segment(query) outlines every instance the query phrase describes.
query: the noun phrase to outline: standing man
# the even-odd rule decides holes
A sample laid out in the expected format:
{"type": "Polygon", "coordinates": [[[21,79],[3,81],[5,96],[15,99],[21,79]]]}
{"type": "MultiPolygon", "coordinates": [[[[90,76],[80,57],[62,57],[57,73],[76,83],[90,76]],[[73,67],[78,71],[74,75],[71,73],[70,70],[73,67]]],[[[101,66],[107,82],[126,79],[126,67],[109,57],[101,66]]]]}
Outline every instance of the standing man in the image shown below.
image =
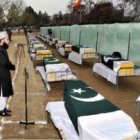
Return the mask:
{"type": "Polygon", "coordinates": [[[0,116],[5,116],[3,117],[10,116],[11,116],[10,112],[12,112],[6,108],[6,105],[8,101],[8,98],[14,94],[13,91],[11,76],[10,70],[15,70],[15,65],[14,65],[10,62],[9,57],[7,52],[8,46],[9,41],[7,32],[6,31],[2,31],[1,33],[0,31],[0,116]]]}
{"type": "Polygon", "coordinates": [[[8,29],[7,32],[8,34],[9,40],[10,42],[12,37],[12,33],[11,29],[8,29]]]}
{"type": "Polygon", "coordinates": [[[48,32],[49,36],[52,37],[52,29],[50,28],[49,27],[48,32]]]}

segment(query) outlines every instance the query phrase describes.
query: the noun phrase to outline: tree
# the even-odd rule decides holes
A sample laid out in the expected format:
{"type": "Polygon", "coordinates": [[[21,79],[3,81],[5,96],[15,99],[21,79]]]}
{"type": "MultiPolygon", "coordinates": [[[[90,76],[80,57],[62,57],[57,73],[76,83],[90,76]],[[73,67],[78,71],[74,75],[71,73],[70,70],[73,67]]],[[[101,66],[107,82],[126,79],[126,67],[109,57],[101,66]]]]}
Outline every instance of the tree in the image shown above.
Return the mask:
{"type": "Polygon", "coordinates": [[[6,21],[6,17],[5,10],[8,9],[8,8],[10,4],[10,0],[0,0],[0,28],[4,28],[3,27],[6,21]]]}
{"type": "Polygon", "coordinates": [[[23,25],[33,25],[35,22],[35,20],[37,16],[36,12],[35,12],[31,6],[27,7],[26,6],[25,10],[22,15],[21,18],[23,25]]]}
{"type": "Polygon", "coordinates": [[[4,19],[5,25],[5,26],[9,26],[10,23],[10,25],[14,24],[18,24],[19,17],[22,13],[25,7],[24,0],[0,0],[0,7],[2,7],[3,11],[3,12],[1,11],[1,18],[2,16],[1,20],[4,19]],[[4,15],[4,17],[3,17],[2,15],[4,15]]]}
{"type": "Polygon", "coordinates": [[[11,4],[11,0],[0,0],[0,5],[3,9],[4,11],[8,9],[9,9],[9,8],[11,4]]]}
{"type": "Polygon", "coordinates": [[[92,0],[84,0],[85,4],[86,12],[89,13],[91,12],[95,5],[94,1],[92,0]]]}
{"type": "Polygon", "coordinates": [[[99,3],[95,4],[95,6],[92,10],[90,14],[90,21],[91,19],[90,23],[97,23],[101,24],[105,23],[109,23],[122,22],[123,20],[123,10],[120,9],[120,10],[113,7],[113,4],[110,2],[103,3],[105,2],[101,3],[99,3]]]}
{"type": "MultiPolygon", "coordinates": [[[[102,23],[106,23],[123,22],[128,22],[133,21],[134,15],[136,15],[133,9],[134,6],[138,0],[116,0],[117,2],[118,3],[114,3],[113,0],[83,0],[83,2],[80,8],[74,11],[73,10],[72,8],[73,0],[69,0],[69,2],[67,8],[69,12],[71,24],[75,24],[79,23],[79,16],[81,19],[81,24],[102,23]],[[128,11],[128,9],[132,9],[130,10],[128,11]],[[82,10],[82,14],[81,12],[82,10]],[[126,13],[128,12],[128,14],[126,13]]],[[[136,11],[140,11],[140,10],[138,10],[136,11]]],[[[137,5],[139,5],[138,3],[137,5]]],[[[139,2],[140,4],[140,1],[139,2]]]]}
{"type": "Polygon", "coordinates": [[[69,13],[65,13],[64,15],[63,13],[63,19],[61,21],[61,25],[70,25],[70,14],[69,13]]]}
{"type": "Polygon", "coordinates": [[[59,25],[59,21],[58,14],[54,14],[51,22],[52,22],[53,25],[59,25]]]}
{"type": "Polygon", "coordinates": [[[25,4],[24,0],[12,0],[13,2],[11,3],[15,4],[17,9],[19,13],[19,15],[21,15],[25,9],[25,4]]]}
{"type": "Polygon", "coordinates": [[[125,4],[125,8],[128,9],[128,8],[131,9],[129,13],[133,16],[135,17],[135,21],[139,21],[140,19],[140,1],[138,0],[124,0],[125,4]]]}
{"type": "Polygon", "coordinates": [[[36,24],[40,26],[46,25],[49,24],[50,20],[50,16],[45,12],[46,13],[42,13],[41,11],[39,11],[37,17],[37,19],[36,24]]]}
{"type": "Polygon", "coordinates": [[[5,15],[2,7],[0,5],[0,25],[4,23],[5,21],[5,15]]]}
{"type": "Polygon", "coordinates": [[[63,20],[63,15],[61,11],[57,12],[59,13],[53,15],[51,22],[52,25],[61,25],[63,20]]]}
{"type": "Polygon", "coordinates": [[[62,24],[63,16],[62,12],[60,10],[58,14],[58,20],[60,26],[62,24]]]}
{"type": "Polygon", "coordinates": [[[44,25],[49,24],[50,20],[50,16],[45,12],[42,16],[43,24],[44,25]]]}
{"type": "Polygon", "coordinates": [[[14,3],[12,3],[10,9],[8,10],[7,19],[9,23],[13,25],[17,23],[19,15],[19,11],[17,7],[14,3]]]}
{"type": "Polygon", "coordinates": [[[136,20],[134,21],[139,21],[140,15],[140,1],[138,0],[122,0],[118,6],[122,7],[124,10],[124,16],[133,18],[136,20]]]}

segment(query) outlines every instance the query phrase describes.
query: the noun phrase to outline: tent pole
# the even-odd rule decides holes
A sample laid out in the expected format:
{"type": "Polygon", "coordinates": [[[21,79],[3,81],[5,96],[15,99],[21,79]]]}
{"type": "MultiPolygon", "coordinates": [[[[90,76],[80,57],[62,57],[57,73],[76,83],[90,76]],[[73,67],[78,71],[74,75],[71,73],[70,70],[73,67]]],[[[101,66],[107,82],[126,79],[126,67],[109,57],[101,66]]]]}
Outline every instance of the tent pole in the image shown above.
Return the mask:
{"type": "Polygon", "coordinates": [[[79,25],[80,27],[79,38],[79,46],[81,42],[81,25],[79,25]]]}
{"type": "Polygon", "coordinates": [[[96,42],[96,52],[98,56],[98,63],[100,59],[99,59],[98,46],[98,38],[99,34],[97,30],[96,42]]]}
{"type": "Polygon", "coordinates": [[[60,29],[60,41],[61,39],[61,26],[59,27],[60,29]]]}
{"type": "Polygon", "coordinates": [[[130,47],[131,34],[129,31],[129,35],[128,46],[128,50],[127,57],[127,61],[129,59],[130,47]]]}
{"type": "Polygon", "coordinates": [[[97,48],[98,50],[98,32],[97,30],[96,42],[96,51],[98,54],[97,48]]]}

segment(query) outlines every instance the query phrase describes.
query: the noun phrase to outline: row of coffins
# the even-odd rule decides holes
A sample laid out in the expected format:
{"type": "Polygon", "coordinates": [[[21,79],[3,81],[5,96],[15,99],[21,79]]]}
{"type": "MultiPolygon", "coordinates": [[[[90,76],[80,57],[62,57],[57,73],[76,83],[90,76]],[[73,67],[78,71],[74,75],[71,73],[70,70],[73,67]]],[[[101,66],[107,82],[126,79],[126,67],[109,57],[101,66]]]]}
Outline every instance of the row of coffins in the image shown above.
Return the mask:
{"type": "Polygon", "coordinates": [[[47,49],[45,45],[37,39],[35,35],[31,34],[29,34],[27,35],[28,43],[29,49],[28,47],[29,54],[32,60],[40,60],[47,55],[51,55],[51,51],[47,49]]]}
{"type": "MultiPolygon", "coordinates": [[[[140,74],[140,69],[137,65],[136,67],[133,62],[122,58],[121,53],[119,52],[114,52],[110,55],[101,56],[101,63],[95,63],[93,66],[93,72],[94,72],[100,75],[105,78],[109,81],[116,85],[117,89],[118,88],[119,82],[119,78],[122,77],[135,76],[139,76],[140,74]]],[[[90,48],[86,46],[70,44],[68,42],[56,39],[55,37],[55,43],[52,45],[55,45],[59,53],[63,56],[65,56],[69,58],[67,59],[77,64],[82,64],[84,59],[90,59],[88,58],[94,59],[92,58],[97,58],[96,52],[94,48],[90,48]]],[[[50,44],[49,42],[46,43],[50,44]]]]}
{"type": "Polygon", "coordinates": [[[36,71],[38,71],[39,72],[41,76],[44,81],[46,87],[48,92],[50,89],[50,84],[48,83],[52,82],[65,81],[63,80],[77,79],[78,77],[78,75],[76,71],[72,70],[68,64],[63,62],[59,60],[55,57],[50,49],[49,49],[34,36],[30,35],[29,37],[28,35],[29,48],[29,52],[34,64],[36,71]]]}
{"type": "MultiPolygon", "coordinates": [[[[122,58],[121,53],[116,51],[117,52],[114,52],[110,55],[101,55],[101,63],[95,63],[93,66],[93,73],[96,73],[105,78],[112,83],[116,85],[116,87],[117,89],[119,85],[119,81],[120,77],[140,76],[140,67],[135,65],[133,61],[125,59],[122,58]]],[[[83,60],[86,59],[90,59],[97,58],[96,52],[94,48],[91,48],[86,46],[70,44],[68,42],[60,40],[57,39],[59,38],[54,38],[55,39],[55,43],[54,44],[61,55],[69,58],[67,59],[77,64],[83,64],[83,60]]],[[[54,40],[53,39],[51,36],[52,40],[54,40]]],[[[48,41],[47,43],[49,43],[48,41]]]]}
{"type": "MultiPolygon", "coordinates": [[[[68,81],[64,81],[64,101],[53,102],[49,102],[46,106],[46,111],[50,113],[51,118],[54,124],[58,129],[62,135],[63,138],[68,139],[82,140],[89,139],[94,139],[98,140],[102,139],[111,140],[119,140],[133,138],[137,135],[138,131],[132,119],[132,118],[119,108],[113,104],[104,97],[89,86],[84,82],[80,80],[71,80],[69,79],[68,81]],[[116,122],[115,124],[113,123],[116,122]]],[[[48,66],[50,63],[47,61],[52,61],[51,63],[51,68],[52,66],[52,62],[54,63],[61,64],[59,60],[54,57],[48,59],[44,58],[44,64],[48,63],[48,66]]],[[[71,49],[72,51],[72,47],[74,53],[79,53],[83,51],[80,46],[74,47],[72,45],[71,49]]],[[[104,62],[103,61],[102,65],[106,67],[110,70],[113,71],[113,65],[112,69],[108,67],[106,63],[104,62]]],[[[46,76],[43,78],[49,78],[57,77],[57,76],[51,75],[49,76],[51,77],[46,77],[46,76]]],[[[65,45],[64,44],[60,44],[63,46],[58,46],[58,43],[56,47],[58,49],[65,45]]],[[[65,65],[65,66],[62,67],[68,70],[69,72],[69,67],[65,65]]],[[[106,70],[98,68],[97,72],[101,70],[102,72],[106,70]]],[[[44,69],[49,69],[46,64],[44,69]]],[[[115,60],[119,60],[116,56],[115,60]]],[[[89,47],[87,50],[91,51],[89,47]]],[[[121,66],[116,64],[117,66],[115,67],[117,67],[121,66]]],[[[95,66],[95,68],[98,64],[98,62],[95,66]]],[[[58,77],[61,75],[58,73],[58,77]]],[[[113,60],[112,58],[109,60],[113,60]]],[[[54,67],[55,71],[56,67],[54,67]]],[[[70,55],[71,52],[68,54],[70,55]]]]}
{"type": "Polygon", "coordinates": [[[38,36],[39,38],[47,43],[52,46],[55,46],[58,51],[60,54],[61,55],[68,58],[71,61],[77,64],[83,65],[81,64],[83,64],[83,60],[86,59],[90,59],[97,58],[96,50],[93,48],[86,46],[82,45],[72,44],[66,41],[62,40],[58,39],[60,38],[55,38],[51,37],[48,35],[44,35],[38,34],[38,36]]]}

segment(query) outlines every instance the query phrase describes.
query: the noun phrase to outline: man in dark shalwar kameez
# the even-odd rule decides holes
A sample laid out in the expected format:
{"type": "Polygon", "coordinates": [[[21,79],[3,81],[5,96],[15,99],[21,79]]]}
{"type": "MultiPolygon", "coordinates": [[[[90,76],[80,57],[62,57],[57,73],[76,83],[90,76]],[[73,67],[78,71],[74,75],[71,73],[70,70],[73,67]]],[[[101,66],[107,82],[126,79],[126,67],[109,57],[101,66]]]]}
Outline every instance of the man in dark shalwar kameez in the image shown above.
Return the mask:
{"type": "Polygon", "coordinates": [[[12,84],[12,82],[10,70],[15,70],[15,65],[14,65],[10,62],[9,57],[7,52],[8,46],[9,41],[7,32],[6,31],[2,31],[1,33],[0,31],[0,116],[5,116],[3,117],[10,116],[11,116],[10,112],[12,111],[10,109],[9,111],[6,107],[7,101],[8,103],[8,98],[14,94],[12,84]]]}

